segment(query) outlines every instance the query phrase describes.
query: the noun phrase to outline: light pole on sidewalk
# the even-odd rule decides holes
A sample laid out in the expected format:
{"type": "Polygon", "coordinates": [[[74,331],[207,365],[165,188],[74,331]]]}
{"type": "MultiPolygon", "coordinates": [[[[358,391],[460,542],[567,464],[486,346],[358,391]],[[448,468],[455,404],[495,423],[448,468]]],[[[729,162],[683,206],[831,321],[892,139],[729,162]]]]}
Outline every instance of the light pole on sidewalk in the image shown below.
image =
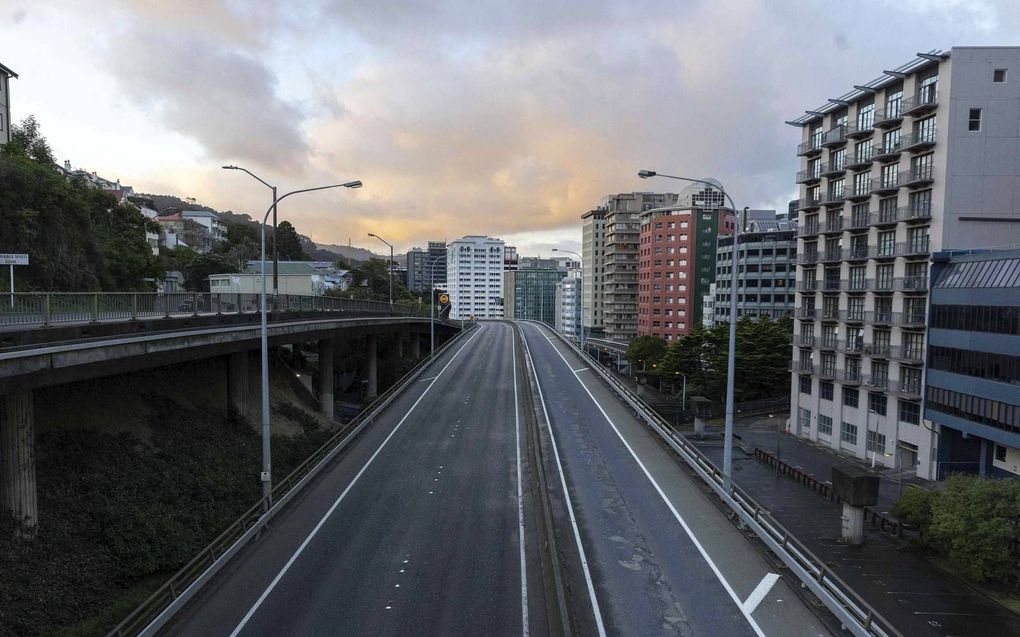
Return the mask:
{"type": "Polygon", "coordinates": [[[253,173],[248,169],[234,165],[228,165],[221,168],[228,170],[239,170],[246,173],[264,185],[271,189],[274,204],[272,209],[274,234],[273,235],[274,242],[273,249],[273,295],[275,300],[278,295],[278,238],[276,233],[277,221],[277,187],[270,184],[253,173]]]}
{"type": "MultiPolygon", "coordinates": [[[[739,247],[739,239],[747,209],[745,207],[744,212],[736,221],[733,234],[733,264],[731,276],[729,322],[729,341],[727,361],[727,379],[723,469],[724,490],[729,494],[732,490],[733,425],[734,411],[735,350],[736,334],[738,277],[739,247]]],[[[719,191],[730,205],[734,215],[739,215],[732,199],[720,184],[704,180],[663,174],[648,170],[639,170],[638,177],[645,179],[658,176],[693,183],[699,183],[719,191]]]]}
{"type": "Polygon", "coordinates": [[[777,416],[773,414],[769,414],[768,419],[776,419],[777,426],[776,427],[777,434],[776,455],[776,474],[778,478],[780,471],[779,465],[781,456],[780,452],[781,450],[781,432],[778,425],[778,420],[777,416]]]}

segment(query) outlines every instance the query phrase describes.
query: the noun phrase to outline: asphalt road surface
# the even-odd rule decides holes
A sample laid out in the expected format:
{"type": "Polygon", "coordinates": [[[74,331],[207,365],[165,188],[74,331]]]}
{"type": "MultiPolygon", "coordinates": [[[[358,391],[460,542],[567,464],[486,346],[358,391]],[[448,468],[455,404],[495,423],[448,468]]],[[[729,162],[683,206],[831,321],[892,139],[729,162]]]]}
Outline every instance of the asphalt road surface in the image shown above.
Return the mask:
{"type": "Polygon", "coordinates": [[[715,637],[755,635],[826,635],[831,634],[755,549],[593,372],[549,330],[530,323],[521,325],[541,390],[539,399],[546,416],[545,430],[553,432],[554,452],[570,497],[576,534],[586,566],[583,570],[597,633],[613,635],[702,635],[715,637]]]}
{"type": "Polygon", "coordinates": [[[166,633],[184,635],[543,635],[545,615],[537,552],[527,545],[524,518],[532,516],[519,487],[526,463],[517,405],[516,346],[509,323],[484,324],[441,356],[334,465],[329,468],[275,520],[269,532],[247,548],[183,611],[166,633]]]}

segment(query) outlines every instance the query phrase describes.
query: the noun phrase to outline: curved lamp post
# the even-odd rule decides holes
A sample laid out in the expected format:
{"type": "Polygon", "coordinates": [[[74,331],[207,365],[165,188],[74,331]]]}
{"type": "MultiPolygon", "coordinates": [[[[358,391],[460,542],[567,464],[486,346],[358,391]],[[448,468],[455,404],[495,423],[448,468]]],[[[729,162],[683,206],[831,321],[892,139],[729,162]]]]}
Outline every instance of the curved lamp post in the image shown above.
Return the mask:
{"type": "Polygon", "coordinates": [[[242,171],[248,174],[256,180],[271,189],[273,198],[274,205],[272,210],[273,216],[274,239],[273,252],[273,295],[275,299],[278,295],[278,242],[276,234],[277,220],[277,208],[275,204],[277,200],[277,188],[259,177],[248,169],[234,165],[226,165],[221,168],[228,170],[237,170],[242,171]]]}
{"type": "MultiPolygon", "coordinates": [[[[731,275],[729,326],[729,336],[727,378],[723,468],[724,488],[727,493],[731,493],[732,481],[733,433],[735,356],[737,297],[738,280],[737,271],[739,239],[747,209],[745,206],[744,213],[735,225],[733,236],[733,265],[731,275]]],[[[648,170],[639,170],[638,177],[645,179],[658,176],[687,182],[703,184],[721,192],[735,214],[737,210],[732,199],[721,185],[704,180],[663,174],[648,170]]]]}
{"type": "MultiPolygon", "coordinates": [[[[269,215],[276,209],[278,202],[295,194],[342,187],[349,188],[360,188],[363,184],[358,180],[338,184],[295,190],[276,198],[274,189],[274,200],[266,212],[261,223],[261,235],[260,248],[261,256],[260,269],[261,279],[260,312],[261,368],[262,451],[262,468],[260,477],[263,487],[263,511],[267,511],[272,502],[271,456],[269,389],[268,340],[266,302],[267,291],[265,271],[266,252],[265,247],[265,231],[269,215]]],[[[235,167],[224,167],[230,169],[248,170],[235,167]]]]}
{"type": "Polygon", "coordinates": [[[368,236],[376,238],[386,245],[390,247],[390,257],[387,268],[389,277],[389,302],[391,306],[393,303],[393,285],[392,287],[393,279],[392,273],[393,261],[393,245],[378,235],[373,233],[368,233],[368,236]]]}

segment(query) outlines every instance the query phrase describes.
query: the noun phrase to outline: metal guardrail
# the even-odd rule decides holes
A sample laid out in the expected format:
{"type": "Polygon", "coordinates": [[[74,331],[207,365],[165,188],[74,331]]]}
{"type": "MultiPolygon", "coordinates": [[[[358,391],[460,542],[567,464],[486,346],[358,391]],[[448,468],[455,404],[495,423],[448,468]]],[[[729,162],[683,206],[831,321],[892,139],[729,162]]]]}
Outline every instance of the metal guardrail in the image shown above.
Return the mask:
{"type": "Polygon", "coordinates": [[[559,338],[579,356],[591,363],[591,367],[668,444],[772,551],[829,610],[857,637],[904,637],[901,633],[848,585],[832,572],[829,566],[816,556],[777,521],[746,492],[735,484],[726,493],[722,472],[703,453],[624,385],[607,373],[597,362],[580,351],[567,339],[556,333],[559,338]]]}
{"type": "MultiPolygon", "coordinates": [[[[0,326],[19,325],[33,325],[48,326],[59,323],[88,322],[209,315],[238,314],[257,314],[260,309],[259,293],[198,293],[184,292],[162,293],[61,293],[29,292],[25,293],[4,294],[0,302],[0,326]]],[[[274,312],[317,311],[328,312],[354,312],[393,315],[424,316],[428,311],[419,306],[325,296],[284,294],[276,296],[267,296],[267,310],[274,312]]]]}
{"type": "Polygon", "coordinates": [[[246,511],[215,539],[108,633],[106,637],[147,636],[156,634],[197,592],[210,579],[287,505],[291,498],[313,479],[334,457],[385,409],[394,398],[407,388],[428,365],[478,324],[472,324],[436,350],[435,355],[424,358],[397,382],[367,406],[281,481],[274,485],[270,497],[262,498],[246,511]]]}

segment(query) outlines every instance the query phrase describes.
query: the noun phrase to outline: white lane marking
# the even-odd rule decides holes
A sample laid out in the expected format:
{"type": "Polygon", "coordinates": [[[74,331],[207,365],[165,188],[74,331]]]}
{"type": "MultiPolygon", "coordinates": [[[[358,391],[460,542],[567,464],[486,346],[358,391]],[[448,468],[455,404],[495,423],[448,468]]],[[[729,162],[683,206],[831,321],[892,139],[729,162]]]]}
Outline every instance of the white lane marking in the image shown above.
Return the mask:
{"type": "Polygon", "coordinates": [[[756,587],[742,604],[742,608],[747,615],[753,614],[756,609],[761,602],[771,590],[775,584],[780,578],[778,574],[770,572],[764,576],[756,587]]]}
{"type": "Polygon", "coordinates": [[[515,415],[515,437],[517,484],[518,512],[519,524],[519,541],[521,584],[522,628],[522,637],[528,637],[529,633],[528,600],[524,524],[524,510],[522,486],[522,469],[520,445],[520,406],[518,396],[518,380],[516,370],[516,335],[513,327],[510,326],[512,347],[512,358],[514,385],[515,415]]]}
{"type": "Polygon", "coordinates": [[[576,370],[570,370],[575,374],[576,374],[580,372],[585,371],[589,369],[588,367],[584,367],[576,370]]]}
{"type": "MultiPolygon", "coordinates": [[[[605,411],[585,384],[575,373],[575,378],[592,400],[652,485],[691,540],[735,604],[740,609],[746,620],[759,637],[765,637],[764,633],[750,614],[744,611],[743,605],[733,589],[696,537],[684,519],[670,501],[663,491],[605,411]]],[[[536,326],[536,330],[549,341],[550,346],[564,362],[568,369],[572,369],[569,363],[549,336],[542,330],[536,326]]]]}
{"type": "Polygon", "coordinates": [[[523,328],[520,328],[526,357],[531,361],[531,366],[536,375],[536,380],[540,401],[547,425],[560,478],[564,499],[566,503],[576,545],[578,549],[583,572],[588,590],[599,636],[606,637],[606,633],[599,605],[596,596],[585,552],[582,544],[578,527],[559,454],[541,387],[541,384],[537,377],[537,373],[527,340],[524,336],[523,328]]]}
{"type": "Polygon", "coordinates": [[[463,344],[440,371],[430,385],[423,392],[384,440],[349,484],[334,502],[265,590],[256,601],[229,636],[236,637],[244,627],[303,551],[364,473],[430,390],[438,379],[454,361],[464,349],[482,330],[479,329],[463,344]]]}
{"type": "Polygon", "coordinates": [[[438,377],[433,377],[420,379],[419,382],[423,382],[435,380],[438,377]]]}

